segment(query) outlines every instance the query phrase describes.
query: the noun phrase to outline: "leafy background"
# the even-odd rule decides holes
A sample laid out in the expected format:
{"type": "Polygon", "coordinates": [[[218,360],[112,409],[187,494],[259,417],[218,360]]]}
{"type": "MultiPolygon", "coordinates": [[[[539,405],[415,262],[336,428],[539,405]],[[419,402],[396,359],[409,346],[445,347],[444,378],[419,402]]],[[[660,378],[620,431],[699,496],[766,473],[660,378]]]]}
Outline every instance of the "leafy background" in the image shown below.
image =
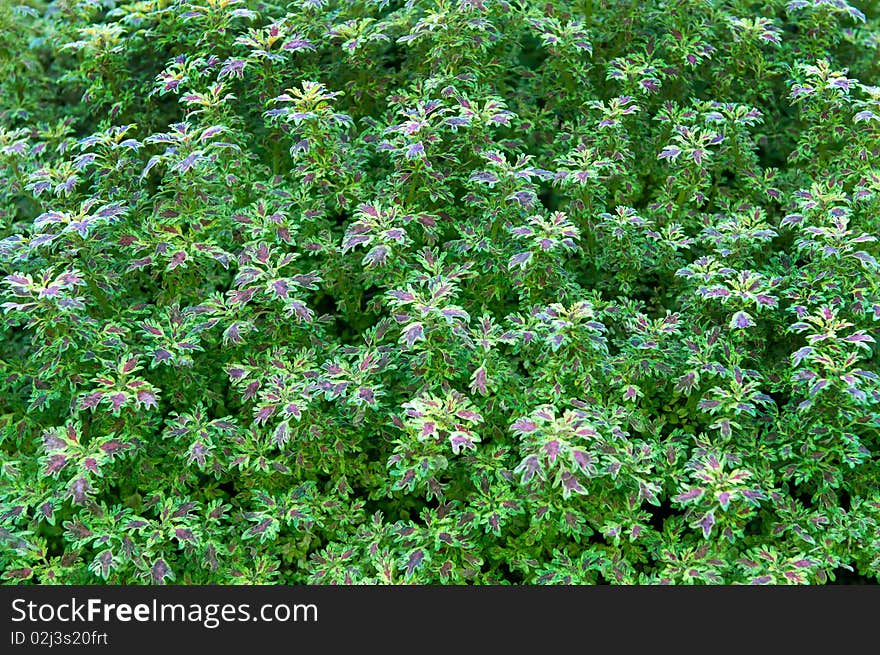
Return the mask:
{"type": "Polygon", "coordinates": [[[79,584],[386,584],[805,584],[877,582],[880,571],[880,392],[875,338],[880,312],[877,234],[880,223],[880,3],[837,0],[704,1],[258,0],[32,0],[0,3],[0,566],[6,583],[79,584]]]}

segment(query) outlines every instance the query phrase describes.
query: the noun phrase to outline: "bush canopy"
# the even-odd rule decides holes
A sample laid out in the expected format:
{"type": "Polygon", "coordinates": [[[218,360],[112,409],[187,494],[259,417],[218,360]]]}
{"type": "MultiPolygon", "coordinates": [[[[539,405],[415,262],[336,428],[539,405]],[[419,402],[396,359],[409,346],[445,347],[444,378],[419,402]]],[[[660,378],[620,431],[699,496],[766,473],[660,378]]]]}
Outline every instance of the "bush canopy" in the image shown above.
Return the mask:
{"type": "Polygon", "coordinates": [[[875,0],[516,0],[8,0],[0,5],[0,570],[7,584],[812,584],[879,581],[880,569],[880,384],[876,338],[880,309],[880,4],[875,0]]]}

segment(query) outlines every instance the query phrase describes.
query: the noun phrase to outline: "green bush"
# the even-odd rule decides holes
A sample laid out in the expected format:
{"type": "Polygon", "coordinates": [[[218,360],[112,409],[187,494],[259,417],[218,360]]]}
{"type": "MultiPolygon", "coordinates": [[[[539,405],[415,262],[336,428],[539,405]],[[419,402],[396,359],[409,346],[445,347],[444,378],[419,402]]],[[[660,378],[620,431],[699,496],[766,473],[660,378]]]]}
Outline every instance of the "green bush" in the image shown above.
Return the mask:
{"type": "Polygon", "coordinates": [[[581,0],[540,2],[491,0],[28,0],[0,4],[0,570],[6,583],[117,584],[398,584],[815,584],[877,581],[880,574],[880,382],[875,338],[880,314],[880,86],[880,4],[875,0],[581,0]]]}

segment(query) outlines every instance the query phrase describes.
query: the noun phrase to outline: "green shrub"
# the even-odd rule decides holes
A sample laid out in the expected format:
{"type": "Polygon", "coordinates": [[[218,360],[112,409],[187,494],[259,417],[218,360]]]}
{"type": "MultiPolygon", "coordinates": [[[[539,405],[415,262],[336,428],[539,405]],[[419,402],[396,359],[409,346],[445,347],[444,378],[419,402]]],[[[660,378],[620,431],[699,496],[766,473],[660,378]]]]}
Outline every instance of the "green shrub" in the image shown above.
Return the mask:
{"type": "Polygon", "coordinates": [[[0,5],[0,566],[7,583],[120,584],[151,583],[694,584],[876,582],[880,573],[880,382],[875,338],[880,314],[880,85],[880,2],[833,0],[583,0],[539,2],[491,0],[28,0],[0,5]]]}

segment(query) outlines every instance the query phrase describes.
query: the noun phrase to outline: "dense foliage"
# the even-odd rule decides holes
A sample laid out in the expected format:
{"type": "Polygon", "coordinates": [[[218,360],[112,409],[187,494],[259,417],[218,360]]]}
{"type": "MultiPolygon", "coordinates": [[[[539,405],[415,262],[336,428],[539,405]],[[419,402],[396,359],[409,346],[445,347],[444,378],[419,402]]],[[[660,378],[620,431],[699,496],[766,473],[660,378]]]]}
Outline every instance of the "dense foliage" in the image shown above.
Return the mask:
{"type": "Polygon", "coordinates": [[[0,7],[0,567],[6,583],[172,583],[683,584],[876,582],[880,573],[880,380],[878,374],[880,175],[880,14],[878,0],[520,0],[5,0],[0,7]]]}

